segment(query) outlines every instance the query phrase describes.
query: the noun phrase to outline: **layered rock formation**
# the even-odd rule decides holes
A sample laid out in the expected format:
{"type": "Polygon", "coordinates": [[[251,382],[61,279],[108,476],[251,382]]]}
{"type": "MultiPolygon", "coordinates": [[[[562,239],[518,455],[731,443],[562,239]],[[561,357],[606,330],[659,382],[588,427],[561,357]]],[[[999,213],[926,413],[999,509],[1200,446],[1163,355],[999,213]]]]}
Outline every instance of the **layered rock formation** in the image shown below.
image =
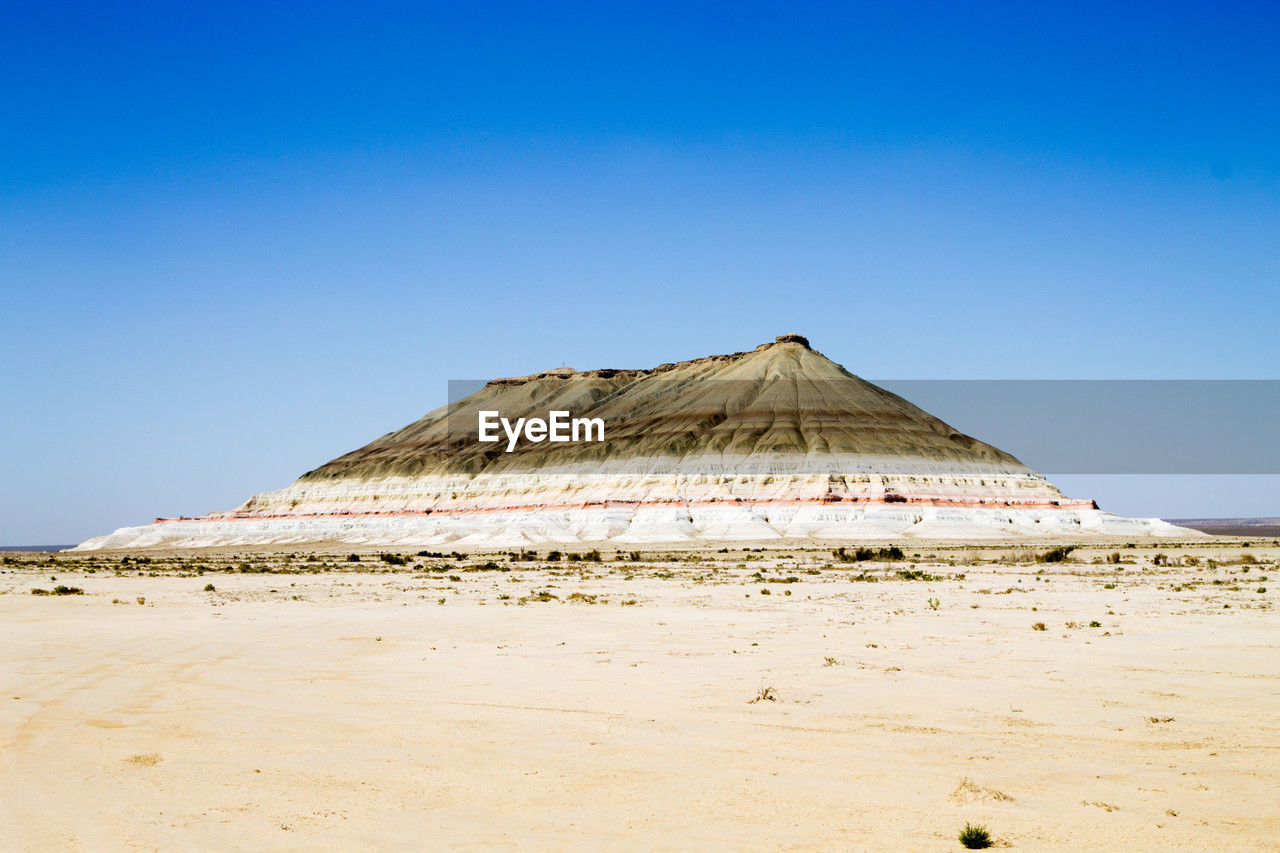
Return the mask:
{"type": "Polygon", "coordinates": [[[1123,519],[1097,509],[1093,502],[1066,499],[1052,484],[1008,454],[962,434],[905,400],[855,376],[817,352],[799,335],[787,335],[752,351],[663,365],[650,370],[560,370],[489,382],[482,390],[307,473],[287,489],[255,495],[237,510],[190,519],[164,519],[87,541],[79,549],[343,542],[365,544],[500,547],[573,543],[676,544],[787,540],[838,541],[893,538],[974,539],[1016,536],[1113,537],[1196,535],[1158,520],[1123,519]],[[483,443],[476,432],[481,411],[494,411],[511,420],[563,411],[604,422],[605,440],[557,443],[521,441],[508,453],[506,442],[483,443]]]}

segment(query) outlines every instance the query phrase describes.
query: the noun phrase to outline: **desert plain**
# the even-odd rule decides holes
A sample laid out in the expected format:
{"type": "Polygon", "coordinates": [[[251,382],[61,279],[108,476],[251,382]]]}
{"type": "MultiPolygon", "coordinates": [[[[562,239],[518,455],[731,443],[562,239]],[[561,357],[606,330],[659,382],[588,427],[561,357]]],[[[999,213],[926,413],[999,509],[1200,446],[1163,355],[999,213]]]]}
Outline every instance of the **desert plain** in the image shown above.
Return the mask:
{"type": "Polygon", "coordinates": [[[1027,850],[1274,850],[1280,848],[1280,625],[1273,603],[1280,585],[1280,540],[1213,539],[1172,543],[906,544],[902,553],[767,546],[694,551],[445,553],[333,548],[5,555],[0,576],[0,849],[13,850],[545,849],[550,850],[962,850],[956,836],[967,822],[986,826],[996,846],[1027,850]]]}

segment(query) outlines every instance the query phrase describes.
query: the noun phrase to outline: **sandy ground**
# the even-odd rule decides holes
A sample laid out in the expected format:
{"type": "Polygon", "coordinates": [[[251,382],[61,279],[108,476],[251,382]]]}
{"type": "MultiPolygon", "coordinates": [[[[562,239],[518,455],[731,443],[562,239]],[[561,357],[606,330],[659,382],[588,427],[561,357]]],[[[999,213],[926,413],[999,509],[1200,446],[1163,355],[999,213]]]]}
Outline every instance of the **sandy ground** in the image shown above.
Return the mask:
{"type": "Polygon", "coordinates": [[[1196,553],[1198,566],[1153,565],[1154,548],[1127,549],[1121,566],[1097,562],[1104,550],[1080,550],[1066,563],[1014,565],[1016,557],[958,551],[896,563],[831,564],[830,553],[706,554],[635,564],[525,563],[484,570],[478,560],[422,559],[397,567],[324,560],[329,570],[275,556],[208,557],[120,567],[113,558],[13,557],[0,576],[0,847],[7,850],[270,849],[947,850],[966,821],[987,825],[999,845],[1029,850],[1275,850],[1280,848],[1280,681],[1280,631],[1269,585],[1280,590],[1279,547],[1216,547],[1161,549],[1172,562],[1196,553]],[[319,574],[196,573],[241,561],[319,574]],[[85,595],[31,595],[56,584],[75,585],[85,595]],[[933,579],[903,580],[911,565],[933,579]]]}

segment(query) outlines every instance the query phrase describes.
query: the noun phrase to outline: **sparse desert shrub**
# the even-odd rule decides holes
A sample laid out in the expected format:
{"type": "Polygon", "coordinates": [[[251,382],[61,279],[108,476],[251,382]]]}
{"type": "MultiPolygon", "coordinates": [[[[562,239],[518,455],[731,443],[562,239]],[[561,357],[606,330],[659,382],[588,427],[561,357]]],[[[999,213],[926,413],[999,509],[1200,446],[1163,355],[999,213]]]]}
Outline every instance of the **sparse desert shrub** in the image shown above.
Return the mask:
{"type": "Polygon", "coordinates": [[[346,557],[347,562],[360,562],[360,555],[353,553],[346,557]]]}
{"type": "Polygon", "coordinates": [[[546,559],[550,562],[556,562],[560,561],[562,555],[560,551],[556,550],[548,552],[546,559]]]}
{"type": "Polygon", "coordinates": [[[204,591],[208,592],[212,592],[216,591],[214,584],[209,583],[204,586],[204,591]]]}
{"type": "Polygon", "coordinates": [[[1256,558],[1253,554],[1242,554],[1240,558],[1240,563],[1247,565],[1253,565],[1258,562],[1256,558]]]}
{"type": "Polygon", "coordinates": [[[389,565],[404,565],[408,562],[406,558],[396,554],[388,553],[380,553],[379,558],[381,561],[389,565]]]}
{"type": "Polygon", "coordinates": [[[1075,548],[1075,546],[1060,546],[1051,549],[1048,551],[1036,556],[1036,562],[1043,563],[1057,563],[1065,561],[1067,557],[1075,548]]]}
{"type": "Polygon", "coordinates": [[[1121,556],[1119,552],[1113,552],[1106,557],[1106,562],[1110,564],[1119,564],[1120,562],[1121,556]]]}
{"type": "Polygon", "coordinates": [[[57,585],[51,590],[47,590],[35,588],[31,591],[33,595],[84,595],[83,589],[64,585],[57,585]]]}
{"type": "Polygon", "coordinates": [[[866,547],[859,547],[850,552],[844,547],[839,547],[831,552],[834,559],[844,562],[857,562],[873,560],[894,561],[905,559],[905,553],[897,546],[890,546],[886,548],[873,549],[866,547]]]}
{"type": "Polygon", "coordinates": [[[967,823],[957,838],[966,849],[983,849],[991,847],[992,841],[988,831],[984,826],[967,823]]]}
{"type": "Polygon", "coordinates": [[[749,700],[749,705],[763,701],[777,701],[777,696],[772,686],[761,686],[753,699],[749,700]]]}
{"type": "Polygon", "coordinates": [[[1048,626],[1043,622],[1037,622],[1032,624],[1032,629],[1036,631],[1046,631],[1048,626]]]}

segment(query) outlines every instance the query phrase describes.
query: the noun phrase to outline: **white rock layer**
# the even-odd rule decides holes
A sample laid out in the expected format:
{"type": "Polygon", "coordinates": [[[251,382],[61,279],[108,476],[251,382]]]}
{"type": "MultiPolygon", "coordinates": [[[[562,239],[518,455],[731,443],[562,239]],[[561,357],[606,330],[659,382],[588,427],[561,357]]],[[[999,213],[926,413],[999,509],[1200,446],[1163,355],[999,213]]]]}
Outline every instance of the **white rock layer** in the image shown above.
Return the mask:
{"type": "Polygon", "coordinates": [[[741,504],[506,511],[434,516],[397,516],[174,519],[123,529],[87,541],[73,550],[212,547],[318,543],[412,547],[439,546],[493,548],[545,545],[634,545],[695,546],[725,543],[765,543],[786,540],[799,544],[900,539],[977,541],[1016,538],[1121,540],[1147,538],[1194,538],[1204,535],[1157,519],[1124,518],[1096,509],[1056,509],[858,508],[809,504],[741,504]]]}

